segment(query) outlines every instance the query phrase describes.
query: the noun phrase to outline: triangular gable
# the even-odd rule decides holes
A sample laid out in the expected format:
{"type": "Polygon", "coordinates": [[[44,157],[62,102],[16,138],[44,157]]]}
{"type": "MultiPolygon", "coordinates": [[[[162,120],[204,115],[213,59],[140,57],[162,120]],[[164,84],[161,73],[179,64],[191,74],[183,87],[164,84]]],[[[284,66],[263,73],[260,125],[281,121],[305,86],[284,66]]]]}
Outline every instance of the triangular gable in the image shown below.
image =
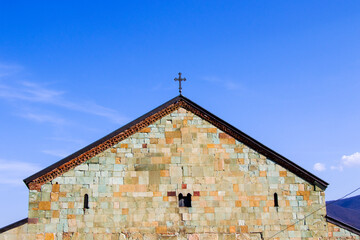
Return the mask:
{"type": "Polygon", "coordinates": [[[23,180],[30,190],[40,190],[41,186],[46,183],[81,164],[130,136],[135,133],[140,131],[151,124],[181,107],[191,112],[212,124],[224,132],[283,167],[309,182],[323,189],[327,187],[328,183],[319,178],[267,147],[226,122],[206,110],[182,95],[180,95],[167,102],[144,115],[91,144],[67,157],[29,177],[23,180]]]}

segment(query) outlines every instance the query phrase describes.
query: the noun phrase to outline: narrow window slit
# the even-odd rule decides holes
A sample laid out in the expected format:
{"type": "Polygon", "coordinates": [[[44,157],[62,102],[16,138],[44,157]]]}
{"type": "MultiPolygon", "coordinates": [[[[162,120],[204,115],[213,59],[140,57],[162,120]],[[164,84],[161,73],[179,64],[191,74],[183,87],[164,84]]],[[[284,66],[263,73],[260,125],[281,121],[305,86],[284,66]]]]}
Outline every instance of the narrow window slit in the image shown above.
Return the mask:
{"type": "Polygon", "coordinates": [[[89,209],[89,203],[88,194],[85,194],[84,197],[84,209],[89,209]]]}
{"type": "Polygon", "coordinates": [[[279,207],[278,202],[278,194],[276,193],[274,193],[274,205],[275,207],[279,207]]]}

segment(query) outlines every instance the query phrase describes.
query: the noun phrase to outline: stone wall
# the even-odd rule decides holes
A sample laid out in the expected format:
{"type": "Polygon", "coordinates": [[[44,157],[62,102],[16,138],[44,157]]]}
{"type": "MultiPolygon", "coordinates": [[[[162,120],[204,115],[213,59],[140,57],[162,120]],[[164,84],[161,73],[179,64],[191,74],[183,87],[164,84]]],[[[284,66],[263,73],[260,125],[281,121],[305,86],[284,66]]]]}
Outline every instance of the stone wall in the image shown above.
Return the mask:
{"type": "Polygon", "coordinates": [[[299,223],[292,225],[304,216],[325,205],[324,191],[310,184],[191,113],[183,109],[176,111],[70,171],[42,186],[41,191],[31,190],[29,196],[29,233],[38,234],[36,239],[220,239],[257,239],[268,238],[285,229],[275,239],[311,239],[326,238],[328,234],[324,208],[299,223]],[[181,192],[185,196],[191,194],[192,208],[178,207],[178,196],[181,192]],[[89,209],[84,209],[84,194],[89,196],[89,209]],[[279,207],[274,207],[274,193],[278,194],[279,207]]]}

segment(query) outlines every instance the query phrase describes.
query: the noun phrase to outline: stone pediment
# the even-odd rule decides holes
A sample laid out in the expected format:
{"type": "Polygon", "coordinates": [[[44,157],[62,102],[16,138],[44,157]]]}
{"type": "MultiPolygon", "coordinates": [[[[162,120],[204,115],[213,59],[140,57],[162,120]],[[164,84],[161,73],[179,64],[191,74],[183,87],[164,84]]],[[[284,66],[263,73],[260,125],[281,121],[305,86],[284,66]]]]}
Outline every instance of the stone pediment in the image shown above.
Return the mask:
{"type": "Polygon", "coordinates": [[[198,105],[182,95],[179,95],[169,101],[113,132],[93,143],[63,159],[27,178],[23,180],[30,190],[40,190],[41,186],[81,164],[94,157],[98,154],[110,148],[125,139],[136,133],[149,131],[147,127],[165,116],[182,107],[210,123],[231,137],[241,142],[261,154],[310,183],[326,190],[328,183],[317,177],[281,155],[262,144],[236,128],[198,105]]]}

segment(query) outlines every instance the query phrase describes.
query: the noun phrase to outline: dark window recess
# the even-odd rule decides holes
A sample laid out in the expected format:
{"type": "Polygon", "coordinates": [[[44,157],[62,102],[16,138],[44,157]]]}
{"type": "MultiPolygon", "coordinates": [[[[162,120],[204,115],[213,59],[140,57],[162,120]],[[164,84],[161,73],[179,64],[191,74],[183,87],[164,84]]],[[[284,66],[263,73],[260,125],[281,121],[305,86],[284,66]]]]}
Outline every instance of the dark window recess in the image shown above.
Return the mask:
{"type": "Polygon", "coordinates": [[[186,194],[188,195],[184,197],[182,193],[181,192],[178,196],[179,200],[179,207],[191,207],[191,197],[192,195],[190,193],[186,194]]]}
{"type": "Polygon", "coordinates": [[[276,193],[274,193],[274,205],[275,207],[279,207],[278,202],[278,194],[276,193]]]}
{"type": "Polygon", "coordinates": [[[85,194],[84,197],[84,209],[89,209],[89,203],[88,194],[85,194]]]}

